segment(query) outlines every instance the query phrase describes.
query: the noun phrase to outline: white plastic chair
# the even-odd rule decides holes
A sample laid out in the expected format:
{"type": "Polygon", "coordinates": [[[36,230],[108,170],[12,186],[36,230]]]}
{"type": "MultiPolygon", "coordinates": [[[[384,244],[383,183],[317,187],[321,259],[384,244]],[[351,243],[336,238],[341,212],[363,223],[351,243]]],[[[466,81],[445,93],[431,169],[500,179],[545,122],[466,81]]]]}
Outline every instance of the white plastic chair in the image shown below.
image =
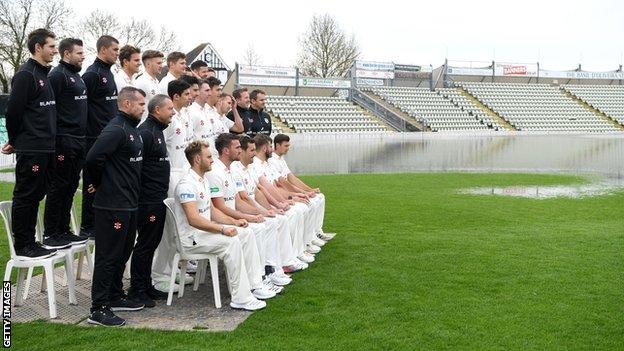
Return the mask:
{"type": "Polygon", "coordinates": [[[69,292],[69,304],[77,304],[75,293],[75,284],[73,278],[73,258],[65,252],[57,252],[50,257],[39,259],[24,259],[23,257],[17,256],[14,247],[11,219],[11,213],[12,201],[4,201],[0,203],[0,214],[3,218],[8,239],[8,245],[10,250],[11,258],[6,265],[4,277],[4,281],[9,281],[13,268],[17,268],[16,299],[15,306],[20,306],[23,302],[23,296],[22,291],[24,284],[26,269],[30,270],[35,267],[43,267],[44,271],[42,278],[42,292],[47,285],[47,291],[49,306],[49,314],[51,319],[57,318],[56,300],[54,282],[54,264],[64,262],[68,288],[69,292]]]}
{"type": "MultiPolygon", "coordinates": [[[[218,272],[218,258],[216,254],[202,253],[187,253],[180,241],[177,225],[178,220],[175,216],[173,209],[174,201],[171,197],[164,201],[167,209],[167,213],[165,221],[165,231],[166,235],[171,235],[176,245],[176,252],[170,266],[173,267],[170,278],[170,286],[168,294],[167,305],[170,306],[172,302],[176,275],[177,267],[181,262],[180,275],[183,278],[186,274],[187,261],[194,260],[198,261],[198,271],[196,274],[193,290],[197,291],[200,282],[205,277],[206,265],[206,261],[210,261],[211,274],[215,304],[215,308],[221,308],[220,290],[218,272]]],[[[178,298],[182,297],[184,293],[184,284],[179,284],[178,298]]]]}
{"type": "MultiPolygon", "coordinates": [[[[78,245],[73,245],[67,248],[56,251],[65,252],[72,260],[72,271],[73,269],[73,259],[77,253],[79,255],[78,260],[75,279],[79,281],[82,277],[82,268],[84,259],[86,256],[88,268],[92,274],[94,268],[92,257],[89,253],[89,242],[78,245]]],[[[38,215],[36,229],[36,240],[43,243],[44,226],[42,212],[39,210],[38,215]]],[[[29,267],[23,297],[26,300],[29,294],[30,282],[32,278],[33,271],[33,267],[29,267]]],[[[62,286],[67,286],[68,278],[66,275],[64,279],[61,283],[62,286]]],[[[72,230],[75,230],[73,220],[70,220],[70,225],[72,225],[72,230]]],[[[45,286],[42,283],[42,292],[45,286]]],[[[73,204],[72,209],[73,211],[73,204]]]]}
{"type": "MultiPolygon", "coordinates": [[[[95,257],[95,240],[90,237],[86,244],[87,250],[83,251],[81,250],[79,254],[77,267],[76,272],[76,279],[79,280],[82,278],[81,275],[84,258],[86,258],[91,274],[93,274],[93,270],[95,257]]],[[[80,227],[78,222],[78,218],[74,203],[72,203],[70,214],[70,223],[72,231],[77,235],[81,234],[80,233],[80,227]]]]}

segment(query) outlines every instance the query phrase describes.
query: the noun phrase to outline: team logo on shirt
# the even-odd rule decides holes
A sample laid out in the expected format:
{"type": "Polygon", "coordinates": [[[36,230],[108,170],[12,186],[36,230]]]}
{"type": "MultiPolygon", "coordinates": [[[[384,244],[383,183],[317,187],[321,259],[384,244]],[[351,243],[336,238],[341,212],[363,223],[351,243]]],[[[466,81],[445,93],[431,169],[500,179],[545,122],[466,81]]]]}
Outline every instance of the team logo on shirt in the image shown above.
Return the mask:
{"type": "Polygon", "coordinates": [[[129,137],[130,141],[134,142],[132,141],[134,141],[134,137],[131,133],[129,137]]]}
{"type": "Polygon", "coordinates": [[[225,187],[229,187],[229,184],[227,180],[226,179],[224,183],[225,187]]]}
{"type": "Polygon", "coordinates": [[[201,191],[199,195],[200,199],[204,199],[204,193],[202,192],[201,191]]]}
{"type": "Polygon", "coordinates": [[[106,77],[102,77],[102,81],[104,85],[105,84],[107,83],[107,78],[106,77]]]}
{"type": "Polygon", "coordinates": [[[113,226],[115,230],[120,230],[122,227],[122,223],[118,220],[116,220],[113,226]]]}
{"type": "Polygon", "coordinates": [[[176,128],[176,129],[175,133],[179,135],[181,134],[181,129],[180,128],[176,128]]]}
{"type": "Polygon", "coordinates": [[[75,83],[75,79],[72,77],[70,77],[69,80],[73,83],[75,83]]]}
{"type": "Polygon", "coordinates": [[[185,127],[187,127],[188,129],[189,124],[188,126],[188,122],[185,122],[185,127]]]}
{"type": "Polygon", "coordinates": [[[32,166],[32,172],[36,172],[35,173],[39,171],[39,165],[36,165],[36,164],[32,166]]]}
{"type": "Polygon", "coordinates": [[[64,155],[60,154],[62,155],[58,155],[57,157],[58,161],[62,161],[60,162],[64,161],[64,155]]]}
{"type": "Polygon", "coordinates": [[[246,185],[250,182],[249,181],[248,178],[245,178],[244,181],[246,185]]]}
{"type": "Polygon", "coordinates": [[[151,222],[155,222],[156,220],[156,216],[152,214],[151,216],[150,214],[149,221],[151,222]]]}
{"type": "Polygon", "coordinates": [[[264,119],[265,123],[268,124],[269,123],[269,119],[265,118],[264,119]]]}
{"type": "Polygon", "coordinates": [[[158,144],[162,144],[162,140],[159,138],[157,138],[157,142],[158,144]]]}
{"type": "Polygon", "coordinates": [[[152,88],[151,93],[152,95],[156,95],[156,91],[153,89],[152,88]]]}
{"type": "Polygon", "coordinates": [[[42,87],[44,87],[45,84],[43,80],[39,80],[39,85],[42,87]]]}
{"type": "Polygon", "coordinates": [[[202,126],[204,125],[204,121],[202,119],[200,122],[201,127],[202,126]]]}

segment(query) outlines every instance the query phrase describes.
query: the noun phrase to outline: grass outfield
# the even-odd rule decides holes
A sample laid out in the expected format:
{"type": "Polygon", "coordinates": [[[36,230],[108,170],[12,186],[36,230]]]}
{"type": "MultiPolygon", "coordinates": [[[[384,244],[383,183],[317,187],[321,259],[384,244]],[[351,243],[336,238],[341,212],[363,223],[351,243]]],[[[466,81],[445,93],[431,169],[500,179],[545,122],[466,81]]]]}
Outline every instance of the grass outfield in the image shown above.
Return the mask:
{"type": "MultiPolygon", "coordinates": [[[[537,200],[520,198],[464,195],[456,194],[456,189],[479,186],[572,184],[582,182],[581,178],[543,175],[425,173],[427,174],[317,176],[304,178],[310,183],[320,186],[327,197],[325,228],[340,235],[328,244],[308,270],[296,274],[294,282],[281,297],[269,301],[267,309],[255,313],[233,332],[169,332],[148,330],[89,328],[40,322],[14,325],[13,348],[24,350],[132,350],[143,349],[192,350],[313,350],[516,349],[624,349],[624,193],[594,198],[537,200]]],[[[9,185],[0,188],[1,199],[10,199],[9,185]]],[[[4,232],[0,247],[3,257],[8,253],[4,232]]]]}

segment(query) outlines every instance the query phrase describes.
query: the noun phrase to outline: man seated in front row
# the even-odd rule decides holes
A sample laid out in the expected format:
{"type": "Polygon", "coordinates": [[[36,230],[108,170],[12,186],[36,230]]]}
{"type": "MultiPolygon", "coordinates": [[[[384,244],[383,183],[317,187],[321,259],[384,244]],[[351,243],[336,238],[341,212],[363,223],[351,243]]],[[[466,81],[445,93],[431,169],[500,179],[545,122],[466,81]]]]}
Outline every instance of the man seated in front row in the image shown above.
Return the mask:
{"type": "Polygon", "coordinates": [[[273,198],[277,203],[272,205],[276,206],[280,203],[287,203],[296,212],[303,216],[304,222],[304,229],[302,245],[296,249],[298,257],[304,259],[309,258],[314,261],[313,255],[321,251],[320,247],[312,243],[312,240],[315,236],[315,210],[306,194],[287,190],[277,185],[279,174],[268,162],[272,152],[272,142],[271,138],[263,134],[258,134],[254,139],[256,150],[256,155],[253,162],[250,166],[253,173],[257,175],[257,181],[259,188],[267,198],[273,198]]]}
{"type": "Polygon", "coordinates": [[[215,144],[219,157],[212,168],[211,172],[207,173],[207,179],[210,183],[213,206],[232,218],[243,219],[249,222],[249,227],[255,234],[258,246],[258,250],[265,272],[266,278],[263,282],[267,288],[279,293],[283,289],[274,285],[283,286],[289,284],[291,279],[279,270],[272,272],[277,268],[282,268],[279,264],[279,247],[277,222],[266,223],[264,216],[257,209],[246,206],[241,202],[239,192],[244,192],[242,180],[234,178],[230,168],[231,163],[239,160],[242,150],[237,136],[229,133],[223,133],[216,137],[215,144]]]}
{"type": "Polygon", "coordinates": [[[270,165],[276,170],[279,175],[277,182],[278,186],[282,187],[286,190],[308,195],[315,209],[314,227],[316,236],[312,241],[313,245],[323,246],[323,241],[332,240],[336,233],[324,233],[322,228],[323,224],[325,207],[325,196],[321,192],[319,188],[312,188],[306,184],[293,174],[289,168],[284,157],[290,149],[290,137],[284,134],[277,134],[274,139],[274,151],[268,161],[270,165]]]}
{"type": "Polygon", "coordinates": [[[276,294],[264,288],[261,280],[260,261],[253,232],[246,228],[247,224],[246,220],[236,220],[226,215],[211,205],[210,192],[210,185],[204,176],[211,168],[213,162],[211,154],[207,144],[200,141],[194,141],[186,147],[185,152],[187,159],[191,165],[191,169],[182,178],[175,188],[175,202],[174,209],[181,243],[189,253],[213,253],[223,260],[226,267],[227,276],[231,298],[230,306],[237,309],[256,310],[266,307],[266,302],[258,300],[274,297],[276,294]]]}

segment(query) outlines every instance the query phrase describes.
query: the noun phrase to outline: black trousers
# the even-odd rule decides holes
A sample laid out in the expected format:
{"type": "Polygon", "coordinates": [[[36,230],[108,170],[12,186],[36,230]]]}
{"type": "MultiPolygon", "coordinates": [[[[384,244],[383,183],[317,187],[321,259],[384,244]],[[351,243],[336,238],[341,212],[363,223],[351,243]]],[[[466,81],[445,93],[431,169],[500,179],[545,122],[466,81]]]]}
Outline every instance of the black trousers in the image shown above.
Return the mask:
{"type": "Polygon", "coordinates": [[[94,270],[92,285],[92,308],[96,309],[104,306],[108,306],[110,302],[115,301],[124,296],[122,280],[126,262],[131,254],[136,234],[137,222],[136,211],[115,211],[95,209],[95,226],[96,244],[94,270]]]}
{"type": "Polygon", "coordinates": [[[16,158],[16,166],[15,171],[16,181],[13,193],[13,200],[11,214],[12,229],[14,234],[14,248],[18,250],[35,243],[35,230],[38,212],[39,204],[47,192],[54,164],[54,153],[17,153],[16,158]]]}
{"type": "MultiPolygon", "coordinates": [[[[92,194],[87,191],[89,185],[92,181],[87,171],[83,170],[83,182],[82,201],[81,224],[81,229],[87,230],[93,232],[94,230],[94,215],[93,204],[95,193],[92,194]]],[[[85,157],[88,152],[94,144],[96,139],[87,138],[85,148],[85,157]]]]}
{"type": "Polygon", "coordinates": [[[159,244],[163,234],[165,220],[166,210],[164,203],[150,204],[139,205],[138,216],[138,236],[134,247],[131,264],[131,285],[129,293],[131,295],[147,291],[151,286],[151,270],[154,253],[159,244]]]}
{"type": "Polygon", "coordinates": [[[44,236],[52,236],[70,231],[70,212],[76,190],[79,184],[80,174],[83,167],[85,158],[84,147],[84,140],[76,139],[71,140],[68,136],[65,138],[57,138],[55,160],[55,168],[53,172],[50,186],[47,194],[45,208],[44,225],[45,229],[44,236]]]}

